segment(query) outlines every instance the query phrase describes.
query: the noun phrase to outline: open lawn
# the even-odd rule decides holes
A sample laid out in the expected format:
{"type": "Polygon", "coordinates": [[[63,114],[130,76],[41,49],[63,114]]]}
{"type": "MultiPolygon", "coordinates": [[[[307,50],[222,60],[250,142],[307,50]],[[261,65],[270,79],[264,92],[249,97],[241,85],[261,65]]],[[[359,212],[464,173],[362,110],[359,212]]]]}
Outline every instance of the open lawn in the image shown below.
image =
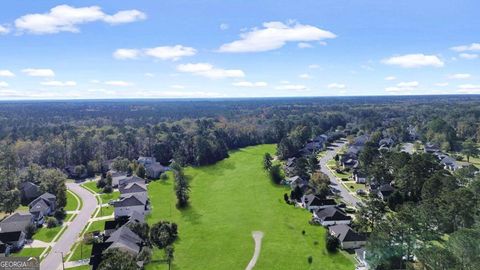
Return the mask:
{"type": "Polygon", "coordinates": [[[104,204],[108,203],[109,201],[118,199],[120,196],[120,195],[119,191],[114,191],[111,193],[103,193],[100,195],[101,203],[104,204]]]}
{"type": "Polygon", "coordinates": [[[106,220],[98,220],[100,221],[96,221],[92,222],[92,223],[86,231],[87,233],[90,232],[99,231],[103,231],[106,220]]]}
{"type": "Polygon", "coordinates": [[[64,209],[66,211],[72,211],[76,210],[79,205],[79,200],[80,200],[72,191],[68,190],[67,193],[67,203],[64,209]]]}
{"type": "Polygon", "coordinates": [[[86,245],[88,244],[78,243],[80,244],[77,244],[75,249],[73,252],[72,257],[68,260],[71,261],[76,261],[84,259],[90,258],[91,253],[92,249],[92,245],[90,244],[86,245]]]}
{"type": "Polygon", "coordinates": [[[82,186],[84,186],[97,193],[102,193],[102,190],[98,188],[97,189],[96,182],[97,181],[89,181],[87,182],[82,184],[82,186]]]}
{"type": "MultiPolygon", "coordinates": [[[[148,184],[149,195],[153,208],[148,220],[151,225],[160,220],[175,221],[179,227],[179,238],[175,245],[175,257],[173,269],[245,269],[255,250],[251,231],[264,231],[261,253],[254,269],[333,269],[354,269],[354,264],[342,253],[328,254],[325,248],[325,236],[326,230],[322,227],[309,225],[311,214],[304,210],[285,204],[283,194],[290,191],[284,187],[273,185],[262,168],[262,159],[265,152],[274,153],[275,149],[274,145],[262,145],[231,152],[230,157],[214,165],[196,168],[187,168],[185,172],[191,184],[191,206],[187,209],[179,211],[175,206],[176,199],[173,190],[172,177],[165,181],[161,180],[148,184]],[[310,255],[314,258],[310,265],[307,260],[310,255]],[[301,234],[304,229],[305,235],[301,234]]],[[[167,264],[151,263],[146,269],[168,269],[167,264]]],[[[155,250],[154,259],[159,259],[163,251],[155,250]]]]}
{"type": "Polygon", "coordinates": [[[40,256],[45,249],[46,248],[27,248],[25,247],[17,253],[13,253],[9,256],[18,257],[27,257],[36,256],[40,256]]]}
{"type": "Polygon", "coordinates": [[[100,211],[98,211],[96,217],[101,217],[108,216],[112,215],[114,211],[114,207],[110,205],[108,206],[102,206],[100,211]]]}
{"type": "Polygon", "coordinates": [[[348,182],[343,184],[350,190],[348,191],[355,192],[360,189],[366,190],[366,188],[365,184],[360,184],[353,182],[348,182]]]}
{"type": "Polygon", "coordinates": [[[46,225],[45,226],[37,230],[37,232],[33,235],[33,239],[38,240],[45,242],[51,242],[54,238],[60,231],[62,228],[62,226],[59,226],[51,228],[47,228],[46,225]]]}

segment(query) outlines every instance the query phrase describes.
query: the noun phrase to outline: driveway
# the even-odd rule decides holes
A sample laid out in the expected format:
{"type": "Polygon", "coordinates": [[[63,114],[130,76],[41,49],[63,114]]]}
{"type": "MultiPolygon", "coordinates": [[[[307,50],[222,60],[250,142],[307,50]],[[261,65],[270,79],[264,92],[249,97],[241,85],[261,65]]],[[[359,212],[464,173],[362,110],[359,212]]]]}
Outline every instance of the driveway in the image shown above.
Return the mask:
{"type": "Polygon", "coordinates": [[[335,189],[340,191],[339,194],[343,199],[346,203],[356,207],[357,203],[362,201],[361,200],[352,195],[346,187],[341,184],[341,180],[337,179],[333,173],[329,170],[327,166],[327,162],[335,157],[335,156],[345,144],[345,141],[340,143],[335,143],[330,146],[330,150],[327,150],[325,155],[320,159],[319,163],[321,168],[321,172],[325,173],[330,179],[331,183],[331,187],[335,189]]]}
{"type": "Polygon", "coordinates": [[[52,249],[47,256],[41,263],[40,270],[57,270],[62,268],[62,252],[65,257],[77,239],[80,233],[87,224],[90,218],[97,206],[97,201],[94,195],[81,187],[76,183],[67,183],[67,188],[77,194],[83,202],[83,206],[74,220],[69,224],[64,232],[53,246],[52,249]]]}

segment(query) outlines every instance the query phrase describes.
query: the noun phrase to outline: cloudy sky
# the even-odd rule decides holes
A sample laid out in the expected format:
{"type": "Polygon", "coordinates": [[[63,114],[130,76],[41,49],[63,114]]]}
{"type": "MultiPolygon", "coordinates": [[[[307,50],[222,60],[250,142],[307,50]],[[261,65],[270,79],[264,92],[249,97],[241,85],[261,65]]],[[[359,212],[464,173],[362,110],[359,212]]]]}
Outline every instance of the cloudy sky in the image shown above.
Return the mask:
{"type": "Polygon", "coordinates": [[[0,99],[139,98],[182,98],[365,95],[444,94],[480,94],[480,4],[477,0],[435,1],[401,0],[366,0],[362,1],[328,0],[289,1],[285,0],[226,0],[96,1],[26,1],[2,0],[0,16],[0,99]]]}

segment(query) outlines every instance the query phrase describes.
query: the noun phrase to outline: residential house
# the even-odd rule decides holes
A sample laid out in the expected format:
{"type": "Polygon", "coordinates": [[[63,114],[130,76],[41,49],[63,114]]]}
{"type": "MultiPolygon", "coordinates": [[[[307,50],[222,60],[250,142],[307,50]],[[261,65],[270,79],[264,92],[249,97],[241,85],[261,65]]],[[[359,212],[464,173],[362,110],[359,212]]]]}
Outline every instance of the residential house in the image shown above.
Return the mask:
{"type": "Polygon", "coordinates": [[[119,179],[118,184],[118,186],[123,186],[132,183],[140,183],[144,184],[146,183],[145,179],[141,178],[137,176],[130,176],[128,177],[119,179]]]}
{"type": "MultiPolygon", "coordinates": [[[[93,270],[97,269],[103,258],[105,252],[111,249],[118,249],[131,254],[135,259],[145,244],[143,239],[142,239],[135,233],[125,225],[123,225],[108,236],[104,236],[103,242],[99,243],[94,243],[92,247],[92,251],[89,263],[92,267],[93,270]]],[[[136,264],[141,268],[144,262],[140,261],[136,264]]]]}
{"type": "Polygon", "coordinates": [[[33,215],[34,219],[34,221],[37,225],[41,225],[44,221],[44,217],[53,214],[53,213],[56,209],[56,196],[47,192],[46,192],[34,200],[28,205],[29,207],[29,212],[33,215]]]}
{"type": "Polygon", "coordinates": [[[116,170],[111,170],[107,172],[108,174],[109,172],[112,177],[112,186],[113,188],[117,188],[119,184],[119,182],[128,177],[127,174],[127,173],[115,171],[116,170]]]}
{"type": "Polygon", "coordinates": [[[302,207],[310,211],[315,211],[320,209],[324,209],[324,208],[336,206],[336,204],[335,200],[331,199],[325,199],[313,194],[309,194],[308,195],[304,195],[301,199],[302,207]]]}
{"type": "Polygon", "coordinates": [[[366,243],[366,237],[354,231],[353,230],[350,226],[344,224],[340,224],[338,225],[330,226],[329,229],[329,234],[335,237],[339,240],[341,248],[344,249],[355,249],[365,245],[366,243]]]}
{"type": "Polygon", "coordinates": [[[148,197],[144,194],[140,193],[133,193],[131,194],[125,194],[121,195],[119,200],[113,202],[112,204],[114,207],[114,214],[115,218],[123,216],[130,216],[135,210],[139,213],[144,216],[148,213],[150,209],[148,197]]]}
{"type": "Polygon", "coordinates": [[[142,156],[137,159],[138,163],[144,166],[147,178],[152,179],[158,179],[162,173],[167,172],[168,168],[163,166],[158,162],[157,162],[155,157],[146,157],[142,156]]]}
{"type": "Polygon", "coordinates": [[[307,187],[308,183],[307,181],[303,179],[299,176],[294,176],[289,178],[288,177],[285,181],[289,186],[290,184],[291,189],[294,190],[298,187],[303,190],[304,189],[307,187]]]}
{"type": "Polygon", "coordinates": [[[284,169],[286,174],[286,175],[290,176],[294,174],[295,168],[296,158],[294,157],[290,158],[287,159],[284,169]]]}
{"type": "Polygon", "coordinates": [[[129,194],[136,193],[134,194],[141,193],[146,196],[147,196],[147,188],[145,184],[143,183],[136,182],[132,182],[124,185],[119,186],[120,195],[121,194],[129,194]]]}
{"type": "Polygon", "coordinates": [[[462,167],[461,166],[454,158],[453,158],[449,156],[445,156],[440,162],[441,166],[442,164],[446,170],[454,171],[462,167]]]}
{"type": "Polygon", "coordinates": [[[380,186],[379,186],[377,190],[377,194],[382,200],[386,200],[394,191],[395,189],[389,184],[384,184],[380,186]]]}
{"type": "Polygon", "coordinates": [[[27,203],[28,203],[35,199],[41,195],[40,187],[34,183],[30,182],[26,182],[20,183],[19,188],[19,189],[21,193],[21,201],[27,203]]]}
{"type": "Polygon", "coordinates": [[[353,146],[361,148],[363,148],[370,138],[369,136],[365,134],[365,135],[358,136],[355,138],[354,139],[352,145],[353,146]]]}
{"type": "Polygon", "coordinates": [[[440,147],[437,144],[429,142],[424,145],[424,152],[427,153],[433,153],[438,152],[440,151],[440,147]]]}
{"type": "Polygon", "coordinates": [[[367,180],[367,175],[361,171],[359,170],[354,170],[353,173],[353,177],[356,183],[361,184],[366,184],[367,180]]]}
{"type": "Polygon", "coordinates": [[[18,212],[9,216],[0,222],[0,242],[3,246],[2,250],[5,255],[11,250],[9,249],[17,250],[22,248],[25,242],[26,234],[27,227],[32,224],[33,216],[29,213],[18,213],[18,212]]]}
{"type": "Polygon", "coordinates": [[[340,224],[347,224],[347,225],[351,223],[352,218],[349,216],[344,212],[338,208],[336,207],[329,207],[322,209],[318,210],[313,213],[313,219],[321,224],[321,225],[326,226],[330,226],[340,224]]]}
{"type": "Polygon", "coordinates": [[[0,258],[3,257],[5,257],[9,255],[11,251],[11,249],[10,245],[7,244],[0,241],[0,258]]]}
{"type": "Polygon", "coordinates": [[[395,143],[393,139],[390,137],[386,138],[384,138],[380,140],[378,146],[379,144],[379,147],[389,148],[393,147],[395,143]]]}

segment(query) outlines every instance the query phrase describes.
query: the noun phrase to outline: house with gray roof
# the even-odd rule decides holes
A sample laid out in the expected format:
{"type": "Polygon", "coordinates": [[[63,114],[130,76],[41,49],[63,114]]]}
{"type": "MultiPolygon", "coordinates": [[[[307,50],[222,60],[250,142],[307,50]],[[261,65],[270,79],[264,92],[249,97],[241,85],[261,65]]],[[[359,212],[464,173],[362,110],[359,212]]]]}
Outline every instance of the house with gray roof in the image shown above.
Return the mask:
{"type": "Polygon", "coordinates": [[[142,156],[137,159],[138,163],[144,166],[147,178],[152,179],[158,179],[162,173],[167,172],[168,168],[162,165],[158,162],[157,162],[155,157],[146,157],[142,156]]]}
{"type": "Polygon", "coordinates": [[[125,216],[129,216],[135,211],[143,215],[144,216],[148,213],[150,209],[149,202],[147,195],[142,193],[134,193],[130,194],[124,194],[120,196],[120,198],[112,203],[114,207],[114,214],[115,218],[125,216]]]}
{"type": "Polygon", "coordinates": [[[313,217],[314,221],[319,222],[321,225],[326,226],[330,226],[340,224],[347,224],[347,225],[351,223],[352,218],[349,216],[344,212],[338,208],[336,207],[328,207],[323,209],[322,209],[315,211],[314,210],[313,217]]]}
{"type": "Polygon", "coordinates": [[[28,203],[35,199],[41,195],[40,187],[34,183],[26,181],[28,182],[19,183],[19,189],[21,193],[21,198],[22,202],[28,203]]]}
{"type": "Polygon", "coordinates": [[[120,194],[143,193],[147,194],[147,188],[145,184],[143,183],[136,182],[132,182],[124,185],[119,186],[119,190],[120,194]]]}
{"type": "Polygon", "coordinates": [[[301,197],[302,206],[306,209],[310,211],[315,211],[321,209],[327,208],[328,207],[332,207],[337,205],[335,201],[336,200],[330,199],[322,198],[316,195],[310,194],[306,195],[305,195],[301,197]]]}
{"type": "Polygon", "coordinates": [[[19,231],[23,231],[25,232],[27,227],[31,224],[33,224],[33,218],[32,214],[28,213],[24,213],[18,212],[13,214],[12,214],[0,222],[0,233],[11,232],[19,231]]]}
{"type": "Polygon", "coordinates": [[[128,178],[127,173],[115,171],[116,170],[111,170],[108,172],[112,177],[112,187],[117,188],[119,184],[122,180],[128,178]]]}
{"type": "Polygon", "coordinates": [[[29,204],[29,212],[33,215],[34,219],[34,221],[37,225],[41,225],[44,221],[44,217],[53,214],[53,213],[56,209],[56,196],[47,192],[46,192],[34,200],[29,204]]]}
{"type": "Polygon", "coordinates": [[[344,249],[354,249],[359,248],[365,245],[366,243],[366,238],[365,236],[354,231],[350,226],[344,224],[340,224],[338,225],[330,226],[329,229],[329,234],[335,237],[339,240],[341,248],[344,249]]]}

